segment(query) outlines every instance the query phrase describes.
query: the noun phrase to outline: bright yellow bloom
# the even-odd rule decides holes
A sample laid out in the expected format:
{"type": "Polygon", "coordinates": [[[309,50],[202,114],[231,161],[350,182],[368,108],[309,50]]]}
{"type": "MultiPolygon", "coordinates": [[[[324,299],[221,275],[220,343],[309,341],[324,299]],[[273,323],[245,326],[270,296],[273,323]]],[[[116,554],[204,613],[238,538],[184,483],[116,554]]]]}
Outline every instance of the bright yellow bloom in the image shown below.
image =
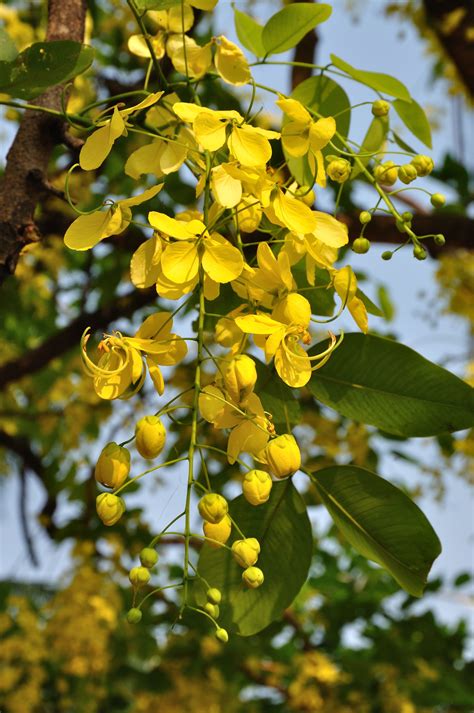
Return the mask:
{"type": "Polygon", "coordinates": [[[177,102],[173,107],[176,114],[184,121],[191,123],[197,140],[205,150],[215,151],[224,146],[226,141],[231,155],[244,166],[255,167],[265,166],[271,157],[272,151],[269,139],[279,138],[280,133],[245,124],[244,118],[235,110],[225,111],[217,111],[184,102],[177,102]],[[227,138],[227,127],[231,128],[229,138],[227,138]]]}
{"type": "Polygon", "coordinates": [[[268,501],[273,484],[271,477],[266,471],[255,469],[246,472],[242,485],[243,494],[246,500],[252,505],[257,506],[268,501]]]}
{"type": "Polygon", "coordinates": [[[117,523],[120,519],[125,511],[125,505],[123,499],[111,493],[101,493],[96,499],[96,510],[99,517],[105,526],[111,526],[117,523]]]}
{"type": "Polygon", "coordinates": [[[159,184],[145,191],[137,196],[119,201],[108,207],[106,211],[99,211],[86,215],[79,216],[69,227],[65,234],[64,238],[65,246],[73,250],[82,251],[90,249],[103,239],[122,232],[129,226],[132,216],[130,208],[138,205],[154,197],[162,188],[164,184],[159,184]]]}
{"type": "Polygon", "coordinates": [[[264,574],[260,568],[254,566],[246,568],[242,574],[242,581],[250,588],[254,589],[259,587],[263,584],[264,580],[264,574]]]}
{"type": "Polygon", "coordinates": [[[332,278],[334,287],[343,304],[348,308],[354,320],[362,332],[368,333],[368,316],[366,307],[360,298],[356,296],[357,290],[357,279],[350,265],[338,270],[333,270],[332,278]]]}
{"type": "Polygon", "coordinates": [[[270,468],[271,472],[279,479],[288,477],[297,471],[301,465],[301,453],[295,438],[290,434],[284,434],[273,439],[269,442],[261,455],[270,468]]]}
{"type": "Polygon", "coordinates": [[[141,418],[137,423],[135,429],[135,441],[136,449],[142,457],[150,460],[155,458],[160,454],[164,447],[166,440],[166,429],[158,416],[152,415],[141,418]]]}
{"type": "Polygon", "coordinates": [[[118,331],[113,335],[106,335],[99,346],[99,351],[103,352],[97,365],[91,361],[86,352],[86,345],[90,335],[86,329],[81,341],[81,353],[86,372],[94,379],[94,389],[101,398],[109,400],[117,398],[128,399],[142,387],[145,377],[144,356],[153,382],[159,394],[164,392],[164,382],[159,365],[174,365],[183,359],[187,352],[186,343],[177,335],[171,333],[172,319],[170,313],[155,313],[147,318],[133,337],[124,337],[118,331]]]}
{"type": "Polygon", "coordinates": [[[230,356],[224,359],[220,362],[216,382],[219,386],[223,385],[226,392],[230,395],[231,399],[237,403],[244,401],[252,391],[257,379],[257,373],[254,360],[245,354],[239,354],[235,356],[230,356]]]}
{"type": "Polygon", "coordinates": [[[288,191],[283,192],[279,187],[273,197],[271,205],[265,208],[265,213],[271,222],[286,228],[291,231],[304,234],[311,233],[316,229],[317,223],[317,218],[314,211],[301,200],[293,195],[288,191]]]}
{"type": "Polygon", "coordinates": [[[226,544],[231,534],[232,527],[232,523],[229,516],[227,514],[220,522],[216,524],[205,521],[203,523],[203,531],[205,536],[211,540],[216,540],[217,542],[208,542],[209,545],[215,547],[219,547],[218,543],[226,544]]]}
{"type": "Polygon", "coordinates": [[[174,238],[176,242],[170,243],[166,248],[161,258],[161,267],[165,278],[176,284],[193,282],[198,276],[200,263],[205,273],[215,282],[227,283],[239,276],[243,268],[243,259],[239,250],[230,244],[227,240],[217,233],[209,234],[203,222],[197,219],[185,220],[178,220],[158,212],[150,212],[148,217],[151,225],[163,235],[174,238]]]}
{"type": "Polygon", "coordinates": [[[224,81],[235,86],[240,86],[248,83],[251,79],[251,75],[247,60],[240,47],[239,47],[222,35],[217,38],[217,48],[215,56],[215,64],[217,71],[224,81]]]}
{"type": "Polygon", "coordinates": [[[114,489],[119,488],[126,480],[130,471],[130,453],[126,448],[121,446],[114,442],[110,442],[102,449],[95,467],[95,477],[96,481],[105,486],[114,489]]]}
{"type": "Polygon", "coordinates": [[[228,503],[224,497],[216,493],[208,493],[201,498],[198,504],[199,515],[207,522],[213,524],[218,524],[228,515],[228,503]]]}
{"type": "Polygon", "coordinates": [[[232,544],[231,550],[235,560],[240,566],[245,568],[253,566],[257,562],[260,551],[260,544],[256,538],[247,538],[243,539],[237,540],[232,544]]]}
{"type": "Polygon", "coordinates": [[[199,397],[199,407],[202,417],[219,429],[231,429],[227,447],[227,455],[229,463],[233,464],[241,452],[245,451],[256,456],[265,446],[269,438],[269,423],[260,400],[256,394],[252,393],[246,398],[244,403],[239,405],[233,402],[231,398],[218,388],[214,386],[206,386],[199,397]]]}

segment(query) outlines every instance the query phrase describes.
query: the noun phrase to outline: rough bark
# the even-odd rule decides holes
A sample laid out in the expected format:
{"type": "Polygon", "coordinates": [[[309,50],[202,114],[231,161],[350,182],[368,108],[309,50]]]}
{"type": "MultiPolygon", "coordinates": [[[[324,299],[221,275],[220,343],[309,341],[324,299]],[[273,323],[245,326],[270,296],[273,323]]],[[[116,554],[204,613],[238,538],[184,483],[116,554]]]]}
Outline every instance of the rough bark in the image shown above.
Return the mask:
{"type": "MultiPolygon", "coordinates": [[[[34,216],[37,205],[48,191],[46,174],[52,152],[55,146],[63,141],[63,124],[57,118],[39,111],[26,111],[8,154],[4,176],[0,184],[0,284],[15,271],[20,253],[24,246],[39,239],[40,235],[35,223],[34,216]]],[[[86,8],[86,0],[49,0],[46,41],[69,40],[83,42],[86,8]]],[[[49,89],[34,101],[37,105],[60,111],[62,86],[57,86],[49,89]]]]}

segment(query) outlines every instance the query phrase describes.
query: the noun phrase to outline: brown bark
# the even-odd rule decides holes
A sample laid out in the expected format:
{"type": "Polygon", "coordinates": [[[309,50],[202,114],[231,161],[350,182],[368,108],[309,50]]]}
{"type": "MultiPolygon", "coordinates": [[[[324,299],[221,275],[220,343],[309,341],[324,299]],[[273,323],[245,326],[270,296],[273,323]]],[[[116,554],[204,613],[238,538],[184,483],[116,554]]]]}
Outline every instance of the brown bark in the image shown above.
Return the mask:
{"type": "MultiPolygon", "coordinates": [[[[4,176],[0,184],[0,284],[15,271],[19,256],[23,247],[29,243],[39,240],[40,236],[34,220],[34,214],[37,205],[48,190],[46,172],[54,147],[64,140],[63,122],[52,116],[38,111],[26,111],[8,154],[4,176]]],[[[83,42],[86,8],[86,0],[49,0],[46,41],[69,40],[83,42]]],[[[57,86],[49,89],[34,101],[37,105],[60,111],[62,86],[57,86]]]]}
{"type": "MultiPolygon", "coordinates": [[[[316,49],[318,41],[318,37],[316,32],[313,28],[297,45],[294,52],[293,62],[314,63],[316,49]]],[[[293,66],[291,72],[291,87],[293,91],[300,83],[313,75],[313,70],[308,67],[303,67],[293,66]]],[[[303,2],[308,0],[295,0],[295,2],[303,2]]]]}

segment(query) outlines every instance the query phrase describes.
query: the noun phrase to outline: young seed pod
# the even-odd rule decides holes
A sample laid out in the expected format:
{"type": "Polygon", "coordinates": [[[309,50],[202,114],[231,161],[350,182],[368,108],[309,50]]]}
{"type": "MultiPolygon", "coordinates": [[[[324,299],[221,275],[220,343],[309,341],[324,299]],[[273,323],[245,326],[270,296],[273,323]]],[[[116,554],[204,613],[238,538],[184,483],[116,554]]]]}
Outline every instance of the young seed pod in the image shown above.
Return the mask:
{"type": "Polygon", "coordinates": [[[218,628],[215,633],[217,639],[223,643],[227,643],[229,638],[228,636],[228,632],[226,630],[222,628],[218,628]]]}
{"type": "Polygon", "coordinates": [[[204,606],[204,611],[206,611],[212,618],[216,619],[218,618],[220,613],[218,605],[207,602],[204,606]]]}
{"type": "Polygon", "coordinates": [[[393,256],[393,252],[389,251],[385,251],[381,254],[381,258],[386,261],[387,261],[391,260],[393,256]]]}
{"type": "Polygon", "coordinates": [[[147,568],[150,569],[156,565],[158,561],[159,557],[157,552],[152,548],[143,548],[140,553],[139,557],[142,565],[147,568]]]}
{"type": "Polygon", "coordinates": [[[127,613],[126,618],[127,616],[127,621],[132,624],[136,624],[140,622],[142,618],[142,614],[141,610],[135,607],[130,609],[127,613]]]}
{"type": "Polygon", "coordinates": [[[373,102],[371,110],[373,115],[377,117],[382,117],[388,115],[390,109],[390,105],[387,101],[379,99],[373,102]]]}
{"type": "Polygon", "coordinates": [[[135,430],[136,447],[138,452],[143,458],[151,460],[155,458],[160,454],[164,447],[166,439],[166,430],[159,417],[155,416],[145,416],[137,422],[135,430]]]}
{"type": "Polygon", "coordinates": [[[398,171],[398,178],[405,184],[409,184],[415,180],[418,176],[417,170],[413,164],[413,163],[401,165],[398,171]]]}
{"type": "Polygon", "coordinates": [[[246,586],[250,588],[255,589],[259,587],[263,584],[264,580],[264,575],[261,569],[257,567],[254,566],[246,568],[242,574],[242,580],[246,586]]]}
{"type": "Polygon", "coordinates": [[[434,241],[436,245],[440,246],[444,246],[446,242],[446,240],[443,234],[438,234],[434,236],[434,241]]]}
{"type": "Polygon", "coordinates": [[[150,578],[150,571],[145,567],[141,566],[132,568],[129,573],[129,579],[131,583],[134,587],[139,588],[145,586],[149,582],[150,578]]]}
{"type": "Polygon", "coordinates": [[[352,245],[352,251],[358,254],[363,254],[367,253],[370,248],[370,241],[366,238],[360,237],[355,239],[352,245]]]}
{"type": "Polygon", "coordinates": [[[126,481],[130,471],[130,454],[127,448],[121,446],[114,442],[110,442],[102,449],[95,467],[95,477],[96,481],[106,487],[117,489],[126,481]]]}
{"type": "Polygon", "coordinates": [[[290,434],[284,434],[269,441],[264,450],[264,457],[269,466],[272,473],[278,478],[285,478],[296,472],[301,467],[301,453],[295,438],[290,434]]]}
{"type": "Polygon", "coordinates": [[[257,506],[268,501],[273,483],[270,475],[265,471],[254,469],[246,473],[242,484],[242,488],[245,499],[252,505],[257,506]]]}
{"type": "Polygon", "coordinates": [[[425,260],[427,257],[427,252],[423,246],[419,245],[415,245],[413,250],[413,254],[416,259],[419,260],[425,260]]]}
{"type": "Polygon", "coordinates": [[[219,589],[215,588],[209,588],[207,591],[206,595],[208,600],[213,604],[217,605],[221,603],[222,599],[222,595],[219,589]]]}
{"type": "Polygon", "coordinates": [[[245,568],[253,566],[257,562],[260,551],[260,544],[256,538],[244,538],[246,539],[236,540],[233,544],[231,549],[235,560],[241,566],[245,568]]]}
{"type": "Polygon", "coordinates": [[[125,511],[125,504],[122,498],[111,493],[101,493],[96,499],[96,511],[103,524],[107,526],[112,526],[118,522],[125,511]]]}
{"type": "Polygon", "coordinates": [[[232,524],[229,516],[227,514],[219,523],[215,524],[204,521],[203,528],[204,535],[212,541],[208,542],[209,546],[217,548],[221,546],[218,543],[226,544],[231,534],[232,524]]]}
{"type": "Polygon", "coordinates": [[[201,498],[198,504],[198,509],[201,516],[207,523],[217,524],[221,522],[228,513],[228,504],[224,497],[216,493],[208,493],[201,498]]]}
{"type": "Polygon", "coordinates": [[[434,163],[431,157],[424,155],[417,155],[412,159],[411,164],[414,166],[418,176],[423,177],[429,175],[432,171],[434,167],[434,163]]]}

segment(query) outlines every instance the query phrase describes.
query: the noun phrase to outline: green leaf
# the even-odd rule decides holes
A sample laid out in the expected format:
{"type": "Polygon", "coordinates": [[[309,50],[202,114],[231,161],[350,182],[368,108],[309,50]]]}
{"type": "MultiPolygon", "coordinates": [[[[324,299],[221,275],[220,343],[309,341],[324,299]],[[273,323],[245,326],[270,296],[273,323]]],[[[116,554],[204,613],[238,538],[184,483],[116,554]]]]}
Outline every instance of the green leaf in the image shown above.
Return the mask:
{"type": "Polygon", "coordinates": [[[301,411],[299,402],[295,397],[294,393],[290,387],[283,383],[276,373],[274,369],[267,366],[261,362],[255,359],[257,370],[258,380],[255,390],[262,402],[264,409],[272,415],[274,424],[277,432],[290,432],[292,427],[300,422],[301,418],[301,411]]]}
{"type": "Polygon", "coordinates": [[[394,305],[391,299],[387,289],[384,285],[380,285],[378,289],[377,294],[378,299],[384,318],[388,321],[392,321],[395,315],[396,310],[394,305]]]}
{"type": "MultiPolygon", "coordinates": [[[[325,117],[335,116],[337,132],[345,139],[349,132],[351,113],[351,105],[347,95],[342,87],[326,75],[321,75],[316,77],[311,77],[300,83],[290,96],[299,101],[311,111],[316,112],[325,117]]],[[[289,168],[296,181],[301,185],[313,186],[314,178],[306,157],[294,158],[285,154],[289,168]]],[[[343,148],[338,139],[334,137],[333,142],[336,146],[343,148]]],[[[328,147],[323,153],[334,152],[334,148],[328,147]]]]}
{"type": "Polygon", "coordinates": [[[379,151],[383,145],[387,135],[389,127],[389,122],[387,116],[381,117],[374,117],[367,131],[360,148],[360,155],[352,170],[351,177],[353,180],[361,171],[363,166],[367,166],[373,155],[379,151]]]}
{"type": "MultiPolygon", "coordinates": [[[[465,429],[474,425],[474,389],[453,374],[429,361],[405,345],[377,336],[352,333],[345,336],[341,346],[337,348],[326,364],[314,373],[308,385],[312,394],[321,402],[349,418],[375,426],[389,433],[408,437],[429,436],[465,429]]],[[[322,349],[320,344],[309,352],[314,354],[322,349]]]]}
{"type": "MultiPolygon", "coordinates": [[[[250,636],[260,631],[279,618],[296,596],[306,580],[312,556],[312,531],[305,504],[289,478],[285,481],[274,483],[269,501],[259,507],[251,506],[241,495],[230,503],[230,513],[247,537],[256,537],[260,543],[261,551],[257,565],[264,572],[265,582],[258,590],[247,590],[242,583],[242,569],[234,560],[228,549],[215,549],[205,544],[199,557],[198,570],[211,586],[219,588],[223,593],[219,625],[234,630],[242,636],[250,636]]],[[[201,607],[206,600],[202,585],[196,584],[194,597],[201,607]]],[[[234,531],[234,539],[240,538],[234,531]]]]}
{"type": "Polygon", "coordinates": [[[359,287],[356,292],[356,296],[362,301],[366,308],[368,313],[374,316],[384,318],[385,314],[359,287]]]}
{"type": "Polygon", "coordinates": [[[0,91],[22,99],[31,99],[41,94],[49,87],[63,83],[84,72],[92,63],[94,56],[94,51],[92,47],[75,42],[61,41],[35,43],[18,55],[13,62],[0,62],[0,91]]]}
{"type": "Polygon", "coordinates": [[[234,8],[234,19],[237,36],[243,46],[250,51],[257,57],[261,57],[265,56],[266,52],[262,39],[263,26],[258,23],[250,16],[242,12],[236,8],[234,8]]]}
{"type": "Polygon", "coordinates": [[[369,71],[359,70],[335,55],[331,53],[330,57],[333,64],[339,69],[345,72],[355,80],[375,90],[406,101],[411,101],[410,93],[404,84],[395,78],[387,74],[369,71]]]}
{"type": "Polygon", "coordinates": [[[275,54],[284,52],[296,46],[305,35],[312,29],[329,18],[332,12],[331,6],[326,4],[296,3],[285,7],[270,18],[262,29],[262,41],[266,54],[275,54]]]}
{"type": "Polygon", "coordinates": [[[417,138],[428,147],[432,148],[431,128],[427,117],[421,106],[414,100],[409,102],[397,99],[392,102],[393,106],[398,115],[405,125],[412,133],[417,138]]]}
{"type": "Polygon", "coordinates": [[[392,130],[392,134],[394,139],[397,144],[403,151],[407,151],[409,153],[416,154],[417,152],[402,139],[396,132],[392,130]]]}
{"type": "Polygon", "coordinates": [[[9,35],[4,28],[0,27],[0,61],[11,62],[17,57],[18,53],[15,44],[9,35]]]}
{"type": "Polygon", "coordinates": [[[414,596],[421,596],[426,585],[427,576],[434,561],[441,551],[439,539],[425,516],[415,503],[400,490],[371,471],[354,466],[334,466],[317,471],[311,476],[319,495],[339,528],[350,543],[358,552],[384,567],[407,592],[414,596]]]}

